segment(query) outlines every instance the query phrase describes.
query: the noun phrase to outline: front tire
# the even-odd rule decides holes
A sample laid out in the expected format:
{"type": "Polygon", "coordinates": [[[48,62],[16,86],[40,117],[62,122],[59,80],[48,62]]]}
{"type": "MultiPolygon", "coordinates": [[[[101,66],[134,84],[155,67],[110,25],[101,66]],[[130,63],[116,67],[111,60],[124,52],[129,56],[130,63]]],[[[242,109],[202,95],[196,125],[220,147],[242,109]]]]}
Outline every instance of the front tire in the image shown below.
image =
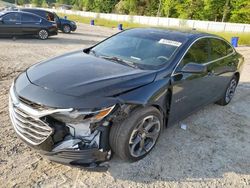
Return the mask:
{"type": "Polygon", "coordinates": [[[156,143],[163,128],[163,116],[159,110],[153,107],[145,107],[147,108],[142,108],[134,110],[129,117],[122,122],[118,124],[118,123],[113,125],[110,132],[110,145],[115,154],[119,156],[122,159],[128,161],[136,161],[143,158],[152,150],[156,143]]]}
{"type": "Polygon", "coordinates": [[[71,32],[71,28],[68,24],[64,24],[66,25],[63,25],[62,31],[65,33],[70,33],[71,32]]]}
{"type": "Polygon", "coordinates": [[[223,97],[218,101],[216,103],[222,106],[224,106],[230,103],[235,93],[236,88],[238,83],[238,78],[234,75],[227,87],[226,91],[224,93],[223,97]]]}
{"type": "Polygon", "coordinates": [[[38,35],[39,39],[44,40],[48,39],[49,35],[48,31],[44,29],[41,29],[38,33],[38,35]]]}

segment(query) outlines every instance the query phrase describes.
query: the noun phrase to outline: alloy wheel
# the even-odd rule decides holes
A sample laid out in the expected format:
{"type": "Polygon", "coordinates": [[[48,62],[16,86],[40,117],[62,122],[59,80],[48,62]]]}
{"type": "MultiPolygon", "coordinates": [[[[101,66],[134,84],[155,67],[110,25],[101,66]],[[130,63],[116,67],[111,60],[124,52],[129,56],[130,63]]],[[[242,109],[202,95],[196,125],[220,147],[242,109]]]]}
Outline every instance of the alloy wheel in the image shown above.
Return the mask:
{"type": "Polygon", "coordinates": [[[71,29],[69,25],[65,25],[63,28],[63,31],[66,33],[70,33],[71,29]]]}
{"type": "Polygon", "coordinates": [[[236,79],[232,79],[228,88],[226,92],[225,100],[228,104],[230,102],[233,97],[237,86],[237,82],[236,79]]]}
{"type": "Polygon", "coordinates": [[[40,39],[44,40],[48,38],[48,32],[45,30],[40,30],[38,34],[40,39]]]}
{"type": "Polygon", "coordinates": [[[157,116],[151,115],[146,117],[140,121],[132,132],[132,133],[129,140],[129,148],[130,154],[134,157],[140,157],[144,155],[150,151],[154,146],[160,134],[161,129],[160,122],[160,121],[157,116]]]}

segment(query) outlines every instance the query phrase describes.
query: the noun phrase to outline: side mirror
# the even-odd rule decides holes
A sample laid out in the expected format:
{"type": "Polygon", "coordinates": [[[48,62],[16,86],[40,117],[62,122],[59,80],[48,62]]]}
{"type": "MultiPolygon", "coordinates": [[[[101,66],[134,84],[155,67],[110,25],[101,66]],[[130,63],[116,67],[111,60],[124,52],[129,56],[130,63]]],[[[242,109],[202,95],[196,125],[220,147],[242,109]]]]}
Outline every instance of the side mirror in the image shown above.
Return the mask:
{"type": "Polygon", "coordinates": [[[207,71],[207,66],[202,64],[192,63],[192,62],[187,64],[182,68],[181,72],[186,73],[192,73],[196,74],[195,73],[197,74],[202,73],[206,73],[207,71]]]}

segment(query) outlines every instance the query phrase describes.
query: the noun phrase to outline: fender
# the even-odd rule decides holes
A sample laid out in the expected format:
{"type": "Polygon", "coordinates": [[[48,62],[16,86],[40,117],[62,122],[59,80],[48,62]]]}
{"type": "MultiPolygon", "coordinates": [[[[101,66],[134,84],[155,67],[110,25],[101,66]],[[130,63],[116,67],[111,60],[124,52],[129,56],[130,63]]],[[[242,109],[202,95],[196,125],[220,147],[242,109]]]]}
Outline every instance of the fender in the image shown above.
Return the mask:
{"type": "Polygon", "coordinates": [[[132,104],[146,106],[146,105],[153,106],[158,106],[163,112],[165,116],[167,114],[169,99],[168,100],[168,95],[170,84],[170,78],[168,77],[169,78],[165,78],[158,80],[157,80],[143,87],[134,90],[124,94],[117,97],[121,104],[132,104]]]}

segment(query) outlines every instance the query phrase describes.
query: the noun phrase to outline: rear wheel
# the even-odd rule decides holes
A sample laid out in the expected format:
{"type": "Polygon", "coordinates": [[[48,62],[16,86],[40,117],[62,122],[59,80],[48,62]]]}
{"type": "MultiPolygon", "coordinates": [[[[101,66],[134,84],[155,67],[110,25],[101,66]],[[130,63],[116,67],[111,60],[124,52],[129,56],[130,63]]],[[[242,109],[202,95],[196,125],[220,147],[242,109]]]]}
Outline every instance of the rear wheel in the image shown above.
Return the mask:
{"type": "Polygon", "coordinates": [[[47,30],[43,29],[41,29],[38,33],[38,35],[39,39],[44,40],[46,40],[49,36],[49,34],[47,30]]]}
{"type": "Polygon", "coordinates": [[[66,33],[70,33],[71,31],[71,27],[70,26],[66,24],[67,25],[63,25],[63,32],[66,33]]]}
{"type": "Polygon", "coordinates": [[[110,136],[110,145],[112,149],[121,159],[129,161],[136,161],[144,157],[152,150],[156,143],[163,128],[163,119],[162,115],[159,110],[153,107],[147,107],[145,108],[138,109],[132,112],[130,117],[118,124],[114,124],[111,129],[110,136]]]}
{"type": "Polygon", "coordinates": [[[238,78],[235,76],[233,76],[233,77],[228,85],[228,86],[225,92],[224,93],[223,97],[218,101],[216,103],[220,105],[224,106],[228,104],[229,104],[233,97],[235,93],[236,88],[238,83],[238,78]]]}

